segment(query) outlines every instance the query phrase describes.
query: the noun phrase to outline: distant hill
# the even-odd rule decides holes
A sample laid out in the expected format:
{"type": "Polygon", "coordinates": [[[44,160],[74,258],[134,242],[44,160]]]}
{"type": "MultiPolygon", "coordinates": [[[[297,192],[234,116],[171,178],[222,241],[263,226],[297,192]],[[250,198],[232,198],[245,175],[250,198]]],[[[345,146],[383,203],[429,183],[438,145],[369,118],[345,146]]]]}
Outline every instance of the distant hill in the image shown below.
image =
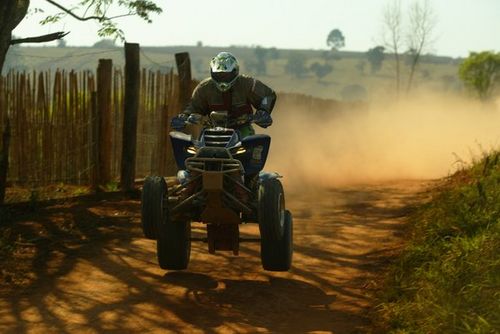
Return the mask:
{"type": "MultiPolygon", "coordinates": [[[[168,71],[175,67],[174,54],[178,52],[190,52],[193,76],[199,79],[209,76],[208,64],[211,58],[220,51],[231,51],[241,62],[241,72],[255,76],[278,91],[295,92],[326,98],[349,100],[369,99],[392,89],[394,85],[394,65],[391,55],[387,55],[379,71],[372,73],[366,53],[360,52],[317,50],[268,49],[235,46],[225,47],[193,46],[168,46],[164,47],[141,47],[141,63],[143,67],[154,70],[168,71]]],[[[124,66],[123,50],[119,47],[104,48],[86,47],[12,47],[8,54],[5,70],[13,69],[30,71],[51,69],[84,70],[96,70],[98,58],[112,58],[115,66],[124,66]]],[[[460,89],[457,72],[461,59],[431,55],[427,55],[422,58],[422,62],[417,72],[415,87],[427,86],[434,90],[455,90],[460,89]]],[[[408,68],[404,65],[404,74],[408,68]]]]}

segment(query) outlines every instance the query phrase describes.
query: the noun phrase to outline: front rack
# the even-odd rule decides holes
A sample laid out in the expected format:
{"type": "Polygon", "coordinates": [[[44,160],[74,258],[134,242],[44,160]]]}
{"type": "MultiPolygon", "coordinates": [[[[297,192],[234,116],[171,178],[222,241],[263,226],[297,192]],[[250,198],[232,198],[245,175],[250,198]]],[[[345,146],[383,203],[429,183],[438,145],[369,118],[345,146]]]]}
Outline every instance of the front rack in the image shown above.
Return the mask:
{"type": "Polygon", "coordinates": [[[188,171],[196,172],[201,173],[208,171],[214,172],[231,173],[239,172],[244,173],[244,169],[242,163],[238,160],[234,159],[214,158],[206,158],[192,157],[187,159],[186,160],[186,167],[188,171]]]}

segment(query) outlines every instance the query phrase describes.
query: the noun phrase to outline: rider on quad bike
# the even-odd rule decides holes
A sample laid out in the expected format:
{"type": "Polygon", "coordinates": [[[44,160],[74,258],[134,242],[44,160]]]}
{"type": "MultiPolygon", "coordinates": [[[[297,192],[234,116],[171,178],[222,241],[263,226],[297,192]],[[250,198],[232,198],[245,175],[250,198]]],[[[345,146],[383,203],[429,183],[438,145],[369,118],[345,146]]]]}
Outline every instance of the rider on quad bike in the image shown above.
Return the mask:
{"type": "Polygon", "coordinates": [[[221,52],[211,60],[210,67],[211,77],[204,80],[195,88],[191,101],[185,111],[172,120],[172,128],[177,129],[182,129],[186,123],[196,123],[198,119],[197,115],[207,116],[211,111],[228,111],[230,126],[239,132],[241,138],[255,134],[248,117],[254,113],[252,107],[256,109],[253,119],[257,125],[266,128],[272,124],[271,113],[275,105],[276,95],[274,91],[260,81],[248,76],[239,74],[239,65],[237,60],[230,52],[221,52]]]}
{"type": "Polygon", "coordinates": [[[178,168],[177,181],[169,185],[162,176],[150,176],[145,179],[142,197],[142,223],[144,234],[147,238],[157,240],[158,261],[161,268],[171,270],[187,269],[190,257],[191,240],[207,242],[209,254],[219,251],[233,251],[233,255],[238,255],[240,242],[260,241],[262,266],[265,270],[286,271],[290,269],[293,251],[293,221],[291,212],[286,208],[284,192],[279,173],[263,171],[269,151],[271,138],[264,134],[255,134],[251,124],[255,123],[264,128],[272,124],[271,112],[277,99],[274,91],[256,79],[240,75],[238,63],[235,56],[223,51],[211,60],[211,77],[201,82],[195,90],[191,101],[185,112],[172,119],[173,130],[182,130],[188,124],[203,124],[201,135],[194,137],[179,131],[170,132],[173,154],[178,168]],[[259,224],[260,239],[246,239],[240,237],[239,228],[243,224],[259,224]],[[191,237],[191,222],[206,224],[207,238],[198,239],[191,237]]]}

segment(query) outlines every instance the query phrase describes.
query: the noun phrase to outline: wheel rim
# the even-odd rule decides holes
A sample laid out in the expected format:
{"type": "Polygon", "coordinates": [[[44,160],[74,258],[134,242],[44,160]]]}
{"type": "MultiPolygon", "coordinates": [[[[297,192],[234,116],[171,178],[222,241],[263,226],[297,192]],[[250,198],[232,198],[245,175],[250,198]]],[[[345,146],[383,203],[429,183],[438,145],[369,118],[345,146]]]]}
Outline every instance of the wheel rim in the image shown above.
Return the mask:
{"type": "Polygon", "coordinates": [[[285,219],[285,212],[284,201],[284,197],[282,193],[280,193],[278,197],[279,218],[280,226],[283,230],[284,227],[285,219]]]}
{"type": "Polygon", "coordinates": [[[155,223],[158,234],[159,232],[160,234],[166,222],[166,216],[167,218],[166,211],[166,205],[165,198],[166,188],[164,183],[162,187],[160,194],[159,203],[160,213],[161,213],[159,221],[155,223]]]}

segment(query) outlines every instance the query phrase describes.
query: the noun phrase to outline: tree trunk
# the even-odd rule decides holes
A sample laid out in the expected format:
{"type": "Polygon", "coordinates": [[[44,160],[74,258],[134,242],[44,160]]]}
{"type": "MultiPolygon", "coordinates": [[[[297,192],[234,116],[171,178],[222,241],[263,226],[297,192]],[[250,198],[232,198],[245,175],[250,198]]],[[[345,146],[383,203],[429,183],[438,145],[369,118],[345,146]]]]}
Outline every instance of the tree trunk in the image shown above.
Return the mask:
{"type": "MultiPolygon", "coordinates": [[[[0,75],[1,75],[3,71],[3,67],[5,62],[6,54],[10,45],[11,36],[11,32],[7,33],[1,30],[0,31],[0,75]]],[[[0,21],[3,20],[1,13],[0,14],[0,21]]]]}
{"type": "Polygon", "coordinates": [[[29,0],[1,0],[0,3],[0,74],[1,72],[5,61],[5,57],[7,52],[10,45],[12,30],[17,27],[17,26],[26,15],[30,2],[29,0]]]}
{"type": "MultiPolygon", "coordinates": [[[[1,75],[5,61],[6,54],[10,46],[12,31],[21,21],[26,15],[29,5],[29,0],[0,0],[0,75],[1,75]]],[[[3,144],[0,150],[0,205],[3,205],[7,180],[10,134],[10,128],[6,110],[0,110],[0,117],[4,117],[7,119],[6,123],[6,127],[1,135],[3,135],[3,144]]],[[[0,104],[0,108],[4,108],[5,104],[0,104]]]]}
{"type": "Polygon", "coordinates": [[[416,68],[419,62],[420,56],[422,51],[420,48],[415,55],[413,57],[411,65],[409,77],[407,86],[406,91],[407,95],[409,93],[412,87],[412,84],[416,68]]]}
{"type": "Polygon", "coordinates": [[[400,84],[401,79],[400,70],[400,56],[397,49],[396,48],[395,54],[396,72],[396,88],[397,98],[399,98],[400,94],[400,90],[401,82],[400,84]]]}

